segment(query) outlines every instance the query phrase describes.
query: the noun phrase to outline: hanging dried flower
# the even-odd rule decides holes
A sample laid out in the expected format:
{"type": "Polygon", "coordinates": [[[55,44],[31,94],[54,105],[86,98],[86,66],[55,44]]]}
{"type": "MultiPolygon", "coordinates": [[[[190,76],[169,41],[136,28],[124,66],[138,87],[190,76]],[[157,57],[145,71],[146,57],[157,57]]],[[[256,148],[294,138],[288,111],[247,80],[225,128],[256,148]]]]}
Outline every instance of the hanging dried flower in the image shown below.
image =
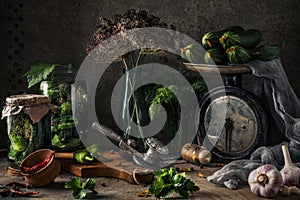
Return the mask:
{"type": "Polygon", "coordinates": [[[146,53],[156,53],[165,48],[163,47],[173,43],[171,35],[166,36],[165,29],[163,34],[159,32],[160,28],[154,36],[152,33],[150,37],[147,33],[147,30],[145,30],[145,34],[140,34],[142,30],[139,31],[139,34],[135,34],[131,32],[128,33],[127,31],[137,28],[154,27],[176,29],[173,25],[169,26],[165,23],[161,22],[160,18],[151,14],[144,10],[137,10],[131,9],[122,15],[115,15],[113,20],[101,17],[98,22],[91,39],[87,46],[87,53],[91,53],[93,50],[93,55],[92,55],[95,60],[110,60],[110,58],[118,59],[122,56],[127,56],[121,53],[125,51],[126,47],[131,46],[135,49],[139,49],[146,53]],[[105,42],[103,45],[99,45],[109,38],[120,33],[124,42],[123,44],[118,40],[110,40],[108,45],[107,46],[105,42]],[[165,44],[161,44],[160,48],[151,48],[155,43],[156,37],[160,42],[163,35],[165,44]],[[118,46],[118,49],[111,48],[108,46],[110,44],[114,44],[118,46]],[[142,48],[146,46],[150,48],[142,48]]]}

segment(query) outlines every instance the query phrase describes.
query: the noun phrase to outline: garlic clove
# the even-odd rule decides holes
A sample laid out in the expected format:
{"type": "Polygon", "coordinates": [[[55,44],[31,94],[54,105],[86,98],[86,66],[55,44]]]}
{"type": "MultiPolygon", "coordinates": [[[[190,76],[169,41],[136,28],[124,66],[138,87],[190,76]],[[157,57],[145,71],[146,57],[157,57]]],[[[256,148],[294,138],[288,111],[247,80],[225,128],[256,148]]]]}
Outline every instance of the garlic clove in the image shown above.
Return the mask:
{"type": "Polygon", "coordinates": [[[288,148],[286,145],[282,145],[282,150],[284,158],[285,163],[284,167],[280,172],[282,176],[283,181],[282,182],[282,186],[286,185],[289,186],[300,186],[300,168],[296,167],[292,162],[289,152],[288,148]]]}
{"type": "Polygon", "coordinates": [[[299,188],[295,186],[291,186],[290,188],[289,186],[289,190],[291,194],[293,194],[300,195],[300,189],[299,188]]]}
{"type": "Polygon", "coordinates": [[[285,186],[281,187],[279,191],[280,193],[281,194],[285,196],[290,196],[291,194],[291,192],[288,186],[285,186]]]}

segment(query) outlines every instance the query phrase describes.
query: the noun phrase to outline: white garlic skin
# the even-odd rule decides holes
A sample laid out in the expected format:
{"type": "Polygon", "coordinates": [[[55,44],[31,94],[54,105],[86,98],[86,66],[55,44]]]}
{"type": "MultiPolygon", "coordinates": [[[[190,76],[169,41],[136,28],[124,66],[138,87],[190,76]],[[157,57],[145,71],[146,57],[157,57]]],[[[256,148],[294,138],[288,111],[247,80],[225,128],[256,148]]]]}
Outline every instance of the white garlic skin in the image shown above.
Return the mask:
{"type": "Polygon", "coordinates": [[[299,168],[292,163],[289,152],[288,147],[284,145],[282,145],[282,150],[284,157],[285,163],[284,167],[280,172],[282,176],[283,180],[282,182],[282,186],[300,186],[300,168],[299,168]]]}
{"type": "Polygon", "coordinates": [[[275,196],[278,192],[280,188],[280,186],[282,182],[282,178],[280,173],[275,166],[274,166],[270,164],[266,164],[266,165],[261,166],[251,172],[248,177],[248,181],[251,191],[258,196],[266,197],[267,198],[271,198],[275,196]]]}
{"type": "Polygon", "coordinates": [[[293,167],[287,166],[289,167],[283,168],[280,172],[281,174],[283,179],[282,186],[286,185],[287,186],[300,186],[300,168],[296,167],[291,168],[293,167]]]}

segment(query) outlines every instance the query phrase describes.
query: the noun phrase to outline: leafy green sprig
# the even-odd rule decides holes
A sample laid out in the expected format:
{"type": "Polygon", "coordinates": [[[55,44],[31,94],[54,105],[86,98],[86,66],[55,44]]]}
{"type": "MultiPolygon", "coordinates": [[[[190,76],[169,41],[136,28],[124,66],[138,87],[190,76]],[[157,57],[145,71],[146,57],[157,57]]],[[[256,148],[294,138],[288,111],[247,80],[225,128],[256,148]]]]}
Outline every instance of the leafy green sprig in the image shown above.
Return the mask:
{"type": "Polygon", "coordinates": [[[47,79],[47,78],[53,71],[56,67],[71,67],[71,64],[67,65],[54,64],[42,62],[37,62],[31,66],[30,70],[26,72],[23,76],[24,76],[27,78],[28,84],[28,88],[29,88],[42,81],[47,79]]]}
{"type": "Polygon", "coordinates": [[[149,189],[150,193],[154,195],[157,198],[164,198],[175,192],[184,198],[188,198],[189,196],[189,192],[195,192],[201,189],[197,186],[196,186],[194,182],[189,179],[187,179],[184,173],[177,173],[177,171],[173,168],[169,168],[171,169],[164,168],[166,169],[161,169],[154,172],[156,176],[156,180],[153,181],[149,189]]]}
{"type": "Polygon", "coordinates": [[[73,178],[69,181],[65,183],[65,188],[74,190],[73,191],[73,194],[72,192],[73,197],[77,199],[81,199],[87,196],[87,191],[85,190],[91,190],[91,191],[96,193],[97,192],[93,189],[95,188],[96,184],[95,180],[93,178],[89,178],[84,182],[81,181],[80,178],[76,178],[78,177],[74,178],[73,178]]]}

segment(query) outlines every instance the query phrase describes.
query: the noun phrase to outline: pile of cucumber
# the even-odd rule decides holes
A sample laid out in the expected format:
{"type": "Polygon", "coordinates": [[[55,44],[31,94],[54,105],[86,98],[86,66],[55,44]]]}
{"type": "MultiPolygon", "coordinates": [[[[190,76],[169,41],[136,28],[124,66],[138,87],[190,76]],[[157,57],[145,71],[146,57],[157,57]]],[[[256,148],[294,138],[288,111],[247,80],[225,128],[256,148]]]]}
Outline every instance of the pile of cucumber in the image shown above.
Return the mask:
{"type": "Polygon", "coordinates": [[[227,28],[219,31],[208,32],[202,36],[202,47],[207,51],[203,54],[203,50],[200,45],[192,44],[185,47],[181,49],[183,58],[192,63],[196,63],[200,64],[204,62],[208,64],[241,64],[246,63],[254,59],[259,59],[263,61],[269,61],[278,58],[280,55],[280,49],[278,46],[268,45],[258,45],[261,41],[261,32],[256,29],[250,29],[246,30],[239,26],[231,26],[227,28]]]}

